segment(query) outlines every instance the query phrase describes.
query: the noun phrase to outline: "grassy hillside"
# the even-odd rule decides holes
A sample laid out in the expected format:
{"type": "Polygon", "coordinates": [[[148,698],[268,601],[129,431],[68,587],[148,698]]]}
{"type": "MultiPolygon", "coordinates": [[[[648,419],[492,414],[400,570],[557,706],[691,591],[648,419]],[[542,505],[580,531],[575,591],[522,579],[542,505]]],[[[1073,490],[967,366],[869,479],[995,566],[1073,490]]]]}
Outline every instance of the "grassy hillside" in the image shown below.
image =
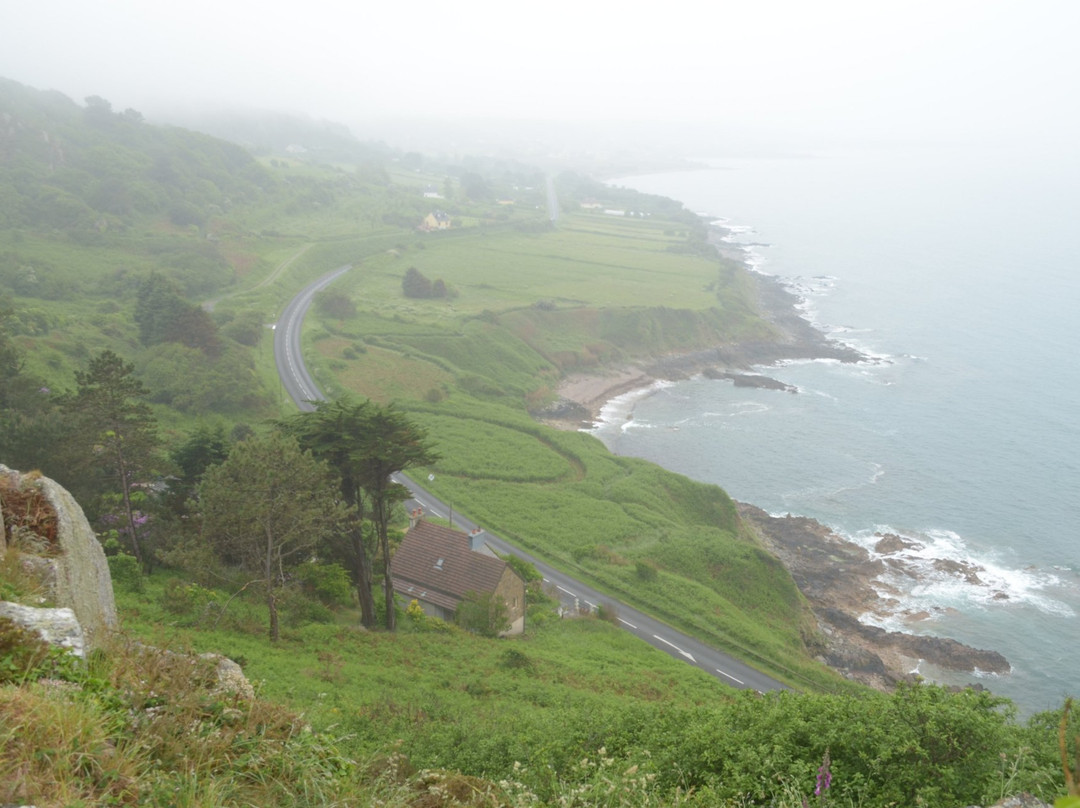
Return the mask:
{"type": "MultiPolygon", "coordinates": [[[[484,640],[437,621],[407,619],[395,635],[357,630],[349,610],[316,617],[316,602],[308,602],[306,618],[294,607],[279,645],[266,644],[262,611],[224,591],[182,582],[167,574],[142,579],[121,575],[118,598],[128,632],[80,666],[48,654],[0,670],[0,799],[43,806],[103,805],[520,806],[766,806],[797,808],[817,790],[820,804],[968,806],[1026,790],[1050,798],[1062,791],[1055,736],[1062,713],[1040,715],[1020,727],[1000,699],[970,690],[955,694],[929,686],[907,687],[891,695],[866,691],[842,696],[738,693],[594,618],[559,620],[541,602],[530,606],[530,630],[512,641],[484,640]],[[225,650],[242,664],[259,693],[253,700],[216,690],[211,664],[188,653],[225,650]]],[[[0,623],[0,649],[10,661],[12,632],[0,623]]]]}

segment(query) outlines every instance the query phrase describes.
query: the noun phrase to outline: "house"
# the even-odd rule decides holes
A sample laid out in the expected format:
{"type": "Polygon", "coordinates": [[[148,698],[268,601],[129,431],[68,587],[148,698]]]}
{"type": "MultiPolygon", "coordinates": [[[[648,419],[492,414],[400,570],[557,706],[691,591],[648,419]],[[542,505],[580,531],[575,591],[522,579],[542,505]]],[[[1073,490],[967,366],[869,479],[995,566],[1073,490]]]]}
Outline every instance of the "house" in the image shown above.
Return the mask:
{"type": "Polygon", "coordinates": [[[428,231],[435,230],[442,230],[450,228],[451,222],[450,216],[445,211],[439,210],[435,210],[427,215],[422,222],[420,229],[428,231]]]}
{"type": "Polygon", "coordinates": [[[520,634],[524,628],[525,604],[525,585],[523,579],[504,561],[498,558],[482,543],[462,532],[419,520],[406,534],[391,561],[394,590],[407,600],[416,600],[427,615],[451,621],[458,606],[469,592],[484,593],[492,592],[505,602],[512,627],[504,634],[520,634]]]}

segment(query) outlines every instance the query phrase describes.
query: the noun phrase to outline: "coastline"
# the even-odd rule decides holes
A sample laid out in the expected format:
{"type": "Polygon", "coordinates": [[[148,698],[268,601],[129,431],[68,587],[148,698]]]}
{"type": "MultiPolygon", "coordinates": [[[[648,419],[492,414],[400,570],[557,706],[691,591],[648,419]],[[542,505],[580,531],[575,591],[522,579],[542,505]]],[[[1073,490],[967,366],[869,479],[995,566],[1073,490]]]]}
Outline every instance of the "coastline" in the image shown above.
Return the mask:
{"type": "MultiPolygon", "coordinates": [[[[831,359],[842,362],[869,361],[869,357],[847,345],[831,340],[802,317],[797,308],[799,300],[778,278],[757,273],[745,267],[755,281],[761,314],[776,328],[780,336],[778,340],[739,343],[693,352],[627,363],[590,372],[572,373],[562,379],[556,391],[558,402],[537,415],[539,420],[561,429],[589,428],[600,419],[603,407],[617,397],[632,392],[645,390],[659,382],[684,380],[700,375],[731,380],[735,385],[762,387],[793,392],[789,385],[756,372],[755,368],[787,360],[831,359]]],[[[742,256],[720,240],[723,230],[713,227],[711,231],[713,243],[724,256],[741,260],[742,256]]]]}
{"type": "MultiPolygon", "coordinates": [[[[803,594],[819,625],[821,646],[813,649],[819,661],[848,678],[881,690],[892,690],[899,682],[919,680],[918,667],[924,662],[962,673],[1008,673],[1012,666],[999,652],[973,648],[949,638],[886,630],[862,621],[866,616],[901,617],[913,622],[926,615],[897,615],[896,603],[879,579],[885,570],[899,568],[899,562],[872,554],[813,519],[795,516],[775,517],[752,505],[737,502],[741,517],[755,530],[764,546],[781,560],[803,594]]],[[[851,363],[871,360],[853,348],[832,340],[800,316],[798,297],[786,288],[781,279],[757,273],[746,267],[755,281],[761,313],[781,334],[776,341],[740,344],[626,364],[589,373],[575,373],[564,378],[557,389],[558,403],[536,416],[543,422],[560,429],[588,430],[601,420],[603,408],[621,395],[646,394],[658,384],[703,376],[795,394],[794,388],[755,370],[785,360],[829,359],[851,363]]],[[[725,231],[713,226],[710,239],[722,255],[745,263],[743,254],[721,240],[725,231]]],[[[956,570],[958,575],[971,574],[971,570],[956,570]]],[[[880,537],[886,543],[899,537],[880,537]]]]}

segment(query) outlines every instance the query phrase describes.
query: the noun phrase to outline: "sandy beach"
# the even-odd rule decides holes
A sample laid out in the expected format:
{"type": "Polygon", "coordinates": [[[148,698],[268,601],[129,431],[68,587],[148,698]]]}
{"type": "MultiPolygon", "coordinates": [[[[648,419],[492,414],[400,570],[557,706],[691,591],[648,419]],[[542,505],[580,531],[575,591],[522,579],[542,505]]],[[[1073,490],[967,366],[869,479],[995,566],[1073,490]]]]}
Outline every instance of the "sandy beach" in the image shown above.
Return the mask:
{"type": "Polygon", "coordinates": [[[610,400],[631,390],[642,389],[655,382],[656,378],[637,366],[625,366],[591,374],[572,374],[561,381],[557,389],[557,396],[579,406],[578,414],[587,413],[587,418],[556,419],[555,425],[561,428],[577,428],[581,421],[594,422],[599,419],[602,407],[610,400]]]}

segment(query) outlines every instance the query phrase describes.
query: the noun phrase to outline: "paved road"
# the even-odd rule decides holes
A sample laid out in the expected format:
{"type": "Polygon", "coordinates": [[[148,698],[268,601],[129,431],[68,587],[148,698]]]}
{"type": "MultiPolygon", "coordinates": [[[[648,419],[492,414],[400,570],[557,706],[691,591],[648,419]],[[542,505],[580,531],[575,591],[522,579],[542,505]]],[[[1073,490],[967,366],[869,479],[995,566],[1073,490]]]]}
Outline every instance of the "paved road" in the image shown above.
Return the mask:
{"type": "MultiPolygon", "coordinates": [[[[600,605],[613,609],[621,626],[665,653],[701,669],[734,687],[762,691],[782,689],[786,686],[751,667],[620,602],[557,570],[490,532],[484,532],[486,543],[501,553],[512,553],[535,565],[566,606],[594,610],[600,605]]],[[[303,319],[316,294],[352,268],[347,265],[334,270],[303,289],[285,308],[275,327],[274,348],[276,364],[284,388],[302,411],[314,410],[311,402],[325,399],[308,372],[301,357],[300,338],[303,319]]],[[[394,480],[409,487],[416,502],[426,513],[451,520],[456,528],[469,532],[481,527],[458,513],[404,475],[396,475],[394,480]]]]}
{"type": "Polygon", "coordinates": [[[274,328],[274,352],[277,369],[284,389],[302,411],[312,411],[315,407],[308,402],[321,400],[325,398],[307,371],[301,352],[301,335],[303,320],[317,293],[351,269],[352,265],[345,265],[325,275],[306,287],[287,304],[274,328]]]}

